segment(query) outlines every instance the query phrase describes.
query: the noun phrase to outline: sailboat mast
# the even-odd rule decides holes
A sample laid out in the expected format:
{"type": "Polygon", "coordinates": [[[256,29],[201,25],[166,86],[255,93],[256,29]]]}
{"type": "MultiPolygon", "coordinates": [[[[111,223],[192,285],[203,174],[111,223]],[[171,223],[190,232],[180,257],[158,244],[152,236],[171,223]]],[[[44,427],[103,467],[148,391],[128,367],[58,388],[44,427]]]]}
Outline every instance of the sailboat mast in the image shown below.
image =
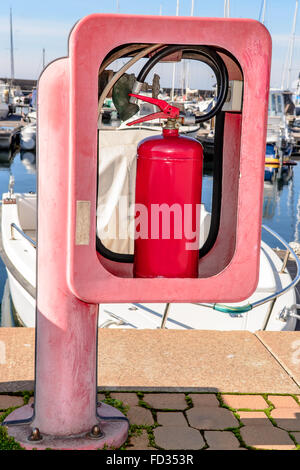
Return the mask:
{"type": "Polygon", "coordinates": [[[224,17],[230,17],[230,0],[224,0],[224,17]]]}
{"type": "MultiPolygon", "coordinates": [[[[186,69],[186,93],[190,87],[190,61],[188,61],[186,69]]],[[[194,0],[191,0],[191,7],[190,16],[193,17],[194,15],[194,0]]]]}
{"type": "Polygon", "coordinates": [[[292,65],[293,53],[294,49],[295,35],[296,25],[298,9],[298,0],[296,0],[295,12],[294,13],[293,26],[291,39],[291,43],[290,52],[288,69],[287,80],[287,89],[289,89],[290,85],[290,80],[292,65]]]}
{"type": "Polygon", "coordinates": [[[262,17],[261,21],[263,25],[265,23],[265,19],[266,5],[266,0],[263,0],[263,6],[262,17]]]}
{"type": "MultiPolygon", "coordinates": [[[[172,84],[171,97],[171,101],[175,100],[174,99],[174,95],[175,79],[175,73],[176,65],[177,64],[173,63],[173,69],[172,84]]],[[[177,0],[176,11],[176,16],[180,15],[179,14],[179,0],[177,0]]]]}
{"type": "Polygon", "coordinates": [[[14,76],[14,54],[13,49],[14,51],[13,42],[13,35],[12,16],[12,10],[10,7],[10,48],[11,66],[11,84],[12,86],[15,77],[14,76]]]}
{"type": "Polygon", "coordinates": [[[191,0],[191,11],[190,16],[193,16],[194,14],[194,0],[191,0]]]}

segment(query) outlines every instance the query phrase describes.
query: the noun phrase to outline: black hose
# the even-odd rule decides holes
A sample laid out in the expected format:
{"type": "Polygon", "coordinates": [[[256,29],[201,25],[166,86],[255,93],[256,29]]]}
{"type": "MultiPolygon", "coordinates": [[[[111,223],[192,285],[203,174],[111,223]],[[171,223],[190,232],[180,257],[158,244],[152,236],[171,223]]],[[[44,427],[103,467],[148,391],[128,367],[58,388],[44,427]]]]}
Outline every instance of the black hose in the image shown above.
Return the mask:
{"type": "Polygon", "coordinates": [[[171,45],[164,48],[157,52],[154,56],[150,58],[141,70],[137,78],[137,81],[143,83],[149,72],[159,61],[177,51],[192,52],[199,54],[199,60],[201,60],[211,67],[216,76],[217,82],[218,94],[215,106],[207,113],[200,116],[195,116],[195,122],[198,123],[209,120],[217,114],[221,109],[226,99],[228,90],[228,74],[226,66],[220,55],[215,52],[212,48],[204,46],[176,45],[171,45]]]}
{"type": "Polygon", "coordinates": [[[211,223],[207,239],[199,251],[199,258],[201,258],[209,252],[213,246],[217,238],[219,232],[221,211],[222,193],[223,158],[223,142],[225,118],[225,112],[220,112],[216,117],[215,133],[214,140],[213,165],[213,187],[212,200],[211,219],[211,223]]]}

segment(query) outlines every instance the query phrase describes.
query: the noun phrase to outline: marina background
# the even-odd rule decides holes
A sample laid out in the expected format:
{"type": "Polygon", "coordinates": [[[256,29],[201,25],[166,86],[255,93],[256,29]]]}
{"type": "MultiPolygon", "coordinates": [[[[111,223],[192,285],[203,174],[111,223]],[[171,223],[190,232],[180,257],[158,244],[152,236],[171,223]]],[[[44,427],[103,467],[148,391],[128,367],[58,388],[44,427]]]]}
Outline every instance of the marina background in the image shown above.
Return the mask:
{"type": "MultiPolygon", "coordinates": [[[[293,168],[293,173],[291,177],[287,182],[277,179],[273,182],[264,182],[263,217],[262,222],[278,233],[289,242],[293,241],[300,242],[300,164],[293,168]]],[[[0,191],[1,195],[8,191],[9,179],[10,175],[13,175],[15,179],[15,192],[25,192],[36,191],[36,156],[35,152],[18,152],[11,159],[8,163],[0,163],[0,191]]],[[[204,170],[203,187],[203,201],[209,211],[211,202],[210,202],[213,179],[209,171],[204,170]]],[[[7,277],[4,264],[0,257],[0,298],[2,298],[4,285],[7,277]]],[[[263,232],[263,239],[274,248],[282,248],[274,238],[263,232]]]]}
{"type": "MultiPolygon", "coordinates": [[[[68,54],[67,46],[69,32],[79,19],[91,13],[110,13],[156,15],[198,16],[209,17],[251,18],[262,22],[268,29],[272,37],[273,45],[271,88],[288,89],[295,95],[300,83],[298,79],[300,71],[300,54],[297,31],[298,1],[289,0],[284,3],[274,0],[257,0],[241,3],[236,0],[216,0],[209,5],[199,0],[176,0],[164,1],[154,0],[151,4],[139,3],[135,0],[127,2],[120,0],[104,4],[94,1],[88,3],[77,0],[60,3],[55,0],[50,4],[41,3],[31,0],[24,4],[18,0],[4,1],[0,21],[0,80],[18,85],[25,91],[25,87],[34,88],[43,69],[52,61],[68,54]]],[[[263,222],[289,242],[299,242],[300,222],[300,172],[299,165],[289,167],[289,172],[264,183],[263,222]]],[[[35,150],[26,153],[18,148],[6,154],[3,151],[0,163],[0,190],[2,194],[8,191],[10,174],[14,176],[14,192],[36,192],[36,159],[35,150]]],[[[208,97],[201,93],[207,91],[212,98],[215,87],[215,76],[207,72],[207,66],[201,68],[191,60],[185,82],[186,96],[191,91],[197,91],[196,99],[208,97]]],[[[173,85],[179,96],[183,89],[184,63],[175,64],[166,64],[159,70],[160,78],[160,87],[169,93],[173,74],[173,85]]],[[[211,211],[211,200],[213,177],[209,169],[205,167],[202,200],[207,210],[211,211]]],[[[0,259],[0,298],[2,298],[6,275],[4,264],[0,259]]],[[[281,248],[276,240],[263,232],[263,239],[273,248],[281,248]]],[[[114,71],[121,67],[121,63],[114,64],[114,71]]]]}
{"type": "MultiPolygon", "coordinates": [[[[299,45],[298,18],[296,18],[296,28],[293,35],[293,27],[295,12],[295,0],[253,0],[249,1],[231,0],[227,2],[223,0],[214,0],[208,3],[201,0],[154,0],[150,2],[140,2],[136,0],[113,0],[106,2],[95,0],[84,1],[76,0],[41,2],[34,0],[2,0],[0,18],[0,61],[1,65],[0,76],[10,77],[11,68],[10,57],[10,31],[9,16],[11,7],[13,13],[14,31],[14,48],[15,78],[37,79],[43,69],[43,48],[45,52],[45,60],[46,64],[59,57],[66,56],[68,52],[67,46],[69,33],[78,20],[89,14],[96,13],[111,13],[174,16],[178,12],[179,16],[223,17],[227,14],[232,18],[249,18],[263,22],[271,34],[273,45],[271,83],[271,87],[281,87],[284,70],[288,64],[291,42],[293,42],[293,62],[290,79],[292,84],[297,78],[300,68],[300,50],[299,45]],[[225,11],[226,3],[229,8],[225,11]]],[[[191,87],[201,88],[196,68],[192,68],[191,77],[191,87]]],[[[177,84],[180,79],[180,67],[177,67],[178,71],[176,78],[177,84]]]]}
{"type": "MultiPolygon", "coordinates": [[[[259,449],[300,450],[299,416],[300,274],[300,69],[296,57],[298,0],[293,4],[262,0],[246,2],[214,0],[204,5],[202,0],[155,1],[149,4],[116,0],[102,8],[101,2],[76,0],[48,5],[12,0],[5,23],[9,60],[0,72],[0,190],[2,195],[0,239],[0,327],[0,419],[1,423],[0,448],[5,449],[86,449],[170,450],[259,449]],[[201,188],[202,198],[200,241],[207,236],[200,253],[183,248],[182,237],[161,237],[156,246],[148,241],[155,237],[145,237],[146,246],[104,246],[98,228],[101,215],[126,193],[131,195],[133,204],[176,201],[195,204],[198,212],[201,188]],[[142,83],[141,76],[125,74],[125,63],[155,50],[148,60],[146,71],[164,56],[170,64],[170,40],[184,51],[171,65],[142,83]],[[266,25],[273,35],[274,55],[268,108],[270,41],[260,24],[248,21],[216,21],[154,17],[131,17],[133,13],[172,15],[177,15],[255,18],[266,25]],[[36,93],[37,78],[50,61],[67,54],[67,34],[77,19],[106,8],[131,16],[94,15],[72,32],[76,53],[46,69],[39,86],[39,105],[37,110],[36,93]],[[215,79],[204,68],[196,75],[188,60],[208,58],[218,65],[224,52],[228,64],[215,69],[215,79]],[[143,146],[140,130],[125,127],[129,119],[137,120],[141,122],[152,118],[146,133],[152,134],[143,146]],[[113,67],[105,58],[99,68],[101,54],[116,36],[120,26],[120,47],[112,50],[113,67]],[[142,96],[132,95],[161,109],[159,119],[153,119],[153,111],[129,100],[129,94],[141,92],[142,96]],[[76,63],[85,80],[67,80],[76,63]],[[182,44],[185,35],[188,43],[211,44],[205,49],[182,44]],[[39,171],[39,219],[37,228],[37,167],[39,171]],[[266,224],[275,239],[261,232],[261,223],[266,224]],[[168,38],[161,49],[161,24],[168,38]],[[195,40],[199,31],[209,31],[205,39],[195,40]],[[142,159],[149,163],[150,171],[141,170],[142,159]],[[131,265],[120,267],[124,253],[131,265]],[[177,128],[195,139],[179,137],[177,128]],[[127,150],[127,138],[138,135],[127,150]],[[202,179],[202,148],[196,139],[203,144],[204,168],[202,179]],[[27,90],[25,79],[35,80],[27,90]],[[163,118],[168,119],[161,138],[163,118]],[[140,199],[139,186],[147,193],[140,199]],[[235,61],[244,65],[237,71],[235,61]],[[78,101],[69,99],[73,91],[78,101]],[[268,112],[266,140],[264,131],[268,112]],[[17,19],[13,29],[13,11],[17,19]]],[[[126,213],[127,227],[133,228],[126,213]]]]}

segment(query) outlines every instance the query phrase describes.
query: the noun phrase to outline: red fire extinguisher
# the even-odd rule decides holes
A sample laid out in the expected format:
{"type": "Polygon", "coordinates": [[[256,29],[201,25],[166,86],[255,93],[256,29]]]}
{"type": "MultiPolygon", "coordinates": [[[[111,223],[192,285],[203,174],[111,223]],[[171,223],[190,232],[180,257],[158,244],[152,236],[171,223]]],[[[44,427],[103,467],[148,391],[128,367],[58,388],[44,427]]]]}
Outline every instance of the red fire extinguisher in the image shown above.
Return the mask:
{"type": "Polygon", "coordinates": [[[167,119],[161,135],[152,136],[141,141],[138,145],[135,202],[135,227],[134,264],[133,268],[135,277],[170,277],[193,278],[198,277],[199,245],[200,211],[202,180],[203,154],[202,145],[195,139],[179,134],[179,109],[170,105],[165,101],[144,96],[129,94],[139,99],[157,105],[161,111],[138,119],[128,125],[160,118],[167,119]]]}

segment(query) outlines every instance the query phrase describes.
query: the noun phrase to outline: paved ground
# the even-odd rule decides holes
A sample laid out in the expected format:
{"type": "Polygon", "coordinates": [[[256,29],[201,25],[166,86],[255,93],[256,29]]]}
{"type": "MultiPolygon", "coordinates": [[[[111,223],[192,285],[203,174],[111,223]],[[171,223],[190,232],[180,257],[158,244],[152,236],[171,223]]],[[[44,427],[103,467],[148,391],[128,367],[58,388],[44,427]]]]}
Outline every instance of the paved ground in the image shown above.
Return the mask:
{"type": "MultiPolygon", "coordinates": [[[[99,401],[104,401],[121,409],[128,416],[130,423],[130,429],[129,438],[121,449],[132,450],[250,450],[254,449],[279,450],[300,450],[300,395],[287,395],[247,394],[243,395],[233,394],[193,393],[108,392],[98,394],[99,401]]],[[[33,397],[29,398],[29,394],[23,394],[16,395],[0,394],[0,409],[5,417],[5,411],[33,401],[33,397]]]]}
{"type": "MultiPolygon", "coordinates": [[[[132,450],[149,449],[197,450],[232,449],[236,450],[263,449],[300,450],[300,332],[234,332],[154,330],[105,330],[101,329],[98,338],[98,399],[120,408],[130,420],[130,434],[124,448],[132,450]]],[[[0,414],[3,418],[11,409],[33,401],[34,377],[34,352],[35,330],[28,328],[0,328],[0,414]]]]}

